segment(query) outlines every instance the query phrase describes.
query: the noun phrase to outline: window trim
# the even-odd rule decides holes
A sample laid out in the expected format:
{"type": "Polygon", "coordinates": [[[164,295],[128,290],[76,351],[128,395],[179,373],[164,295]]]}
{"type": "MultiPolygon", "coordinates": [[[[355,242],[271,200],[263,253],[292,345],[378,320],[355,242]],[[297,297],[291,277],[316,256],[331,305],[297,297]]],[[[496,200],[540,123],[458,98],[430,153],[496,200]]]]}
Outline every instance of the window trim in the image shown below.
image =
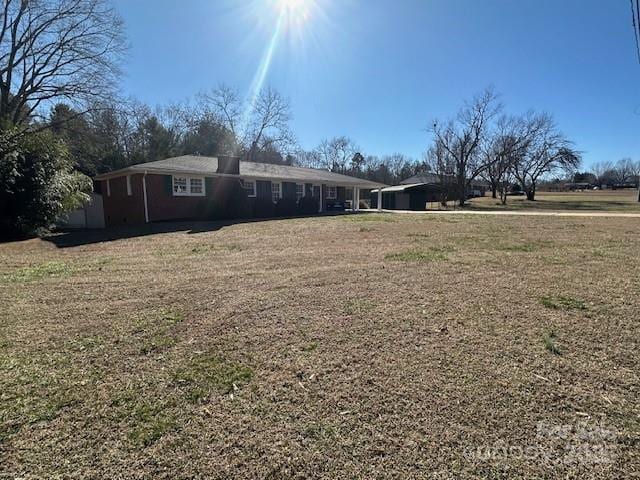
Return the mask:
{"type": "Polygon", "coordinates": [[[205,183],[204,178],[196,177],[189,177],[188,182],[188,188],[191,195],[192,196],[204,196],[205,192],[205,183]],[[195,192],[195,194],[192,190],[192,181],[194,180],[200,180],[201,184],[201,192],[195,192]]]}
{"type": "Polygon", "coordinates": [[[275,203],[282,198],[282,182],[276,182],[272,181],[271,184],[271,198],[273,203],[275,203]],[[278,185],[278,195],[277,199],[274,199],[274,194],[273,187],[274,185],[278,185]]]}
{"type": "Polygon", "coordinates": [[[201,176],[176,175],[172,175],[172,196],[182,197],[187,196],[206,196],[206,186],[205,177],[201,176]],[[186,179],[186,192],[175,192],[175,178],[186,179]],[[191,179],[198,179],[202,181],[202,192],[196,193],[191,192],[191,179]]]}
{"type": "Polygon", "coordinates": [[[306,191],[306,186],[303,182],[302,184],[296,183],[296,201],[298,201],[303,198],[305,197],[306,191]],[[301,186],[302,188],[302,193],[299,197],[298,194],[298,187],[301,186]]]}
{"type": "Polygon", "coordinates": [[[327,187],[327,194],[326,198],[332,200],[338,199],[337,198],[337,186],[333,186],[329,185],[327,187]],[[331,193],[333,189],[333,194],[331,194],[331,193]]]}
{"type": "Polygon", "coordinates": [[[126,175],[126,180],[127,194],[128,196],[132,196],[132,190],[131,175],[126,175]]]}
{"type": "Polygon", "coordinates": [[[247,191],[246,186],[247,182],[251,184],[252,184],[253,188],[252,189],[252,193],[247,192],[247,196],[250,198],[256,198],[257,194],[257,187],[256,180],[252,179],[242,179],[242,185],[246,192],[247,191]]]}

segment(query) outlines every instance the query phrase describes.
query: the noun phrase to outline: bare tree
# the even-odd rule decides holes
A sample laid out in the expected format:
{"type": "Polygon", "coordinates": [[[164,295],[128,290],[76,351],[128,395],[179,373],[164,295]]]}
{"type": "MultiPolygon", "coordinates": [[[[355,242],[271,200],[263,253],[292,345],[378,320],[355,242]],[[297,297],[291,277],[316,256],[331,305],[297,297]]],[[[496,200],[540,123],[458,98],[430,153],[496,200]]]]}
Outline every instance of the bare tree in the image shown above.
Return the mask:
{"type": "Polygon", "coordinates": [[[482,164],[486,167],[480,175],[491,183],[493,198],[497,198],[496,194],[499,190],[501,203],[506,205],[508,189],[514,180],[514,169],[517,159],[523,156],[538,133],[542,125],[538,117],[531,111],[522,116],[501,116],[492,132],[484,138],[480,149],[483,159],[482,164]]]}
{"type": "Polygon", "coordinates": [[[125,49],[123,22],[107,0],[4,0],[0,20],[0,121],[5,124],[22,125],[24,130],[29,119],[36,115],[44,105],[62,101],[85,107],[80,113],[87,110],[89,104],[112,97],[113,86],[119,74],[119,62],[125,49]]]}
{"type": "Polygon", "coordinates": [[[509,170],[509,161],[511,158],[511,152],[515,145],[516,139],[512,131],[513,127],[517,120],[512,117],[502,116],[497,122],[494,130],[489,134],[484,136],[479,147],[479,155],[482,159],[480,163],[485,165],[484,170],[479,174],[481,178],[488,182],[490,186],[492,194],[492,198],[497,198],[498,189],[504,180],[504,177],[509,170]]]}
{"type": "Polygon", "coordinates": [[[295,139],[289,128],[289,122],[291,118],[291,114],[289,101],[271,88],[266,88],[259,94],[251,108],[251,117],[245,133],[245,144],[248,148],[247,157],[249,161],[255,160],[255,155],[258,149],[265,149],[275,147],[282,153],[289,153],[295,145],[295,139]]]}
{"type": "Polygon", "coordinates": [[[262,90],[255,99],[244,103],[236,90],[225,85],[221,85],[216,88],[198,95],[198,100],[201,107],[203,116],[217,122],[229,131],[238,141],[238,151],[233,153],[243,155],[248,161],[263,161],[267,158],[286,157],[294,152],[296,148],[295,138],[289,127],[291,112],[289,101],[275,90],[268,87],[262,90]]]}
{"type": "Polygon", "coordinates": [[[456,164],[455,160],[442,143],[436,140],[426,153],[426,163],[430,172],[437,176],[440,189],[440,204],[446,208],[449,194],[453,188],[454,184],[456,164]]]}
{"type": "Polygon", "coordinates": [[[483,163],[478,151],[481,141],[488,131],[489,123],[502,108],[498,101],[498,97],[492,88],[488,88],[465,104],[454,119],[442,124],[435,121],[431,130],[437,142],[445,149],[455,162],[455,172],[459,203],[462,207],[465,203],[470,182],[487,168],[487,164],[483,163]]]}
{"type": "Polygon", "coordinates": [[[483,148],[481,154],[487,167],[479,176],[489,182],[492,192],[492,198],[497,198],[499,191],[501,203],[506,204],[509,185],[511,183],[512,175],[513,152],[517,139],[509,135],[497,135],[490,140],[483,148]]]}
{"type": "Polygon", "coordinates": [[[602,187],[602,185],[608,183],[608,179],[612,176],[613,168],[614,168],[612,163],[608,161],[593,163],[592,170],[596,178],[599,186],[602,187]]]}
{"type": "Polygon", "coordinates": [[[344,136],[341,136],[330,139],[324,139],[316,149],[318,153],[322,167],[333,172],[344,173],[350,168],[350,162],[359,149],[353,140],[344,136]]]}
{"type": "Polygon", "coordinates": [[[538,182],[547,175],[559,170],[572,171],[579,167],[581,160],[580,154],[573,149],[573,144],[558,130],[552,117],[547,114],[531,115],[530,120],[534,125],[532,129],[533,134],[525,149],[519,151],[513,162],[512,170],[515,177],[522,186],[529,201],[534,201],[538,182]]]}
{"type": "Polygon", "coordinates": [[[629,183],[635,181],[636,163],[629,157],[618,160],[612,170],[614,175],[615,182],[619,184],[624,184],[629,183]]]}
{"type": "Polygon", "coordinates": [[[243,107],[242,102],[236,90],[223,84],[222,84],[209,92],[203,92],[198,95],[198,99],[205,108],[204,115],[212,114],[214,118],[228,129],[236,138],[239,134],[238,130],[241,119],[243,107]]]}
{"type": "Polygon", "coordinates": [[[301,148],[295,153],[296,163],[297,165],[309,168],[323,168],[323,163],[320,154],[317,149],[307,150],[301,148]]]}

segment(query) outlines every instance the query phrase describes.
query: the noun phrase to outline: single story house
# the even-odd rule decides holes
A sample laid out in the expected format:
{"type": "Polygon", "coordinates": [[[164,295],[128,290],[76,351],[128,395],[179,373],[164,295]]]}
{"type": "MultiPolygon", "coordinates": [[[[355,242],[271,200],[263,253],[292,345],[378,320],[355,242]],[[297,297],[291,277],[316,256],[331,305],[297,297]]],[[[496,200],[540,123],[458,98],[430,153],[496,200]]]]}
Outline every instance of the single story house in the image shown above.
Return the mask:
{"type": "MultiPolygon", "coordinates": [[[[97,191],[103,195],[105,226],[177,220],[208,220],[215,209],[231,208],[230,192],[239,185],[246,193],[251,208],[255,212],[262,206],[272,207],[283,199],[295,205],[304,197],[307,202],[311,200],[314,212],[317,203],[317,212],[326,211],[335,202],[351,200],[353,209],[359,209],[360,190],[381,187],[379,183],[317,169],[241,161],[238,157],[228,156],[211,157],[192,155],[187,155],[130,166],[119,170],[98,175],[94,179],[97,191]]],[[[263,213],[269,209],[260,208],[263,213]]]]}

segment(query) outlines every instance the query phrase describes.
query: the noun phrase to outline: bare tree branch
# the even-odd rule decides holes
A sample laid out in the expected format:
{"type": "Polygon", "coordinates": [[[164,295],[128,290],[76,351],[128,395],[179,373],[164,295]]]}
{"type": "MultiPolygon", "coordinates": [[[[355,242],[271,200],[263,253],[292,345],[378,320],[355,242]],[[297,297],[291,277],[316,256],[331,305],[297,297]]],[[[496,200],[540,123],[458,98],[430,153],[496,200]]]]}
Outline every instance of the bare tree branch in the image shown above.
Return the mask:
{"type": "Polygon", "coordinates": [[[81,111],[98,100],[113,98],[113,86],[119,75],[119,63],[126,48],[122,21],[107,0],[4,0],[0,33],[0,121],[16,125],[25,131],[33,127],[30,120],[47,105],[62,101],[76,105],[81,111]]]}

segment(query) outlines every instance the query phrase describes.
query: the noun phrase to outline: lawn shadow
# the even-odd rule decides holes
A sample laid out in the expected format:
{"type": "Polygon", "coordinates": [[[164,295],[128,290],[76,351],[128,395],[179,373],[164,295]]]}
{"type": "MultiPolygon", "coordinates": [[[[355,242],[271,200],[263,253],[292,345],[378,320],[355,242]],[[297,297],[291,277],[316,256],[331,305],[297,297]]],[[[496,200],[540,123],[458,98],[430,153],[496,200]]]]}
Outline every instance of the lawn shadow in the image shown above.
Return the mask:
{"type": "Polygon", "coordinates": [[[223,228],[238,224],[302,218],[347,215],[354,215],[350,212],[327,212],[327,213],[305,216],[286,217],[241,219],[214,221],[195,221],[161,222],[138,225],[122,226],[91,230],[72,230],[60,231],[43,236],[42,240],[52,243],[58,248],[68,248],[91,244],[101,243],[131,238],[141,237],[159,234],[183,232],[189,234],[194,234],[218,231],[223,228]]]}

